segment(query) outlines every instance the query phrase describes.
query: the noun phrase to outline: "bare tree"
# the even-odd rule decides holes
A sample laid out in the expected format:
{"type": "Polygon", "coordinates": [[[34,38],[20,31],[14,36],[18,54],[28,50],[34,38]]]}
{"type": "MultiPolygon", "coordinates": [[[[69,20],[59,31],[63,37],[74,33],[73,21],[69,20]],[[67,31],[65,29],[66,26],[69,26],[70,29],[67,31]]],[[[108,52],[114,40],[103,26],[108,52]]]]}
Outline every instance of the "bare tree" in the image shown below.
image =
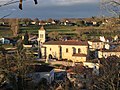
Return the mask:
{"type": "Polygon", "coordinates": [[[119,16],[120,19],[120,0],[101,0],[101,9],[104,9],[113,14],[117,16],[119,16]]]}
{"type": "MultiPolygon", "coordinates": [[[[19,3],[19,7],[22,11],[22,5],[23,1],[27,1],[25,0],[10,0],[2,4],[0,4],[0,7],[6,6],[12,4],[20,2],[19,3]]],[[[34,0],[35,4],[39,3],[37,1],[37,0],[34,0]]]]}
{"type": "MultiPolygon", "coordinates": [[[[27,50],[27,49],[22,47],[22,43],[21,40],[20,40],[17,45],[17,49],[13,51],[15,51],[15,53],[10,55],[6,52],[8,51],[5,52],[5,49],[2,47],[1,46],[0,52],[2,51],[2,53],[0,53],[0,72],[1,74],[1,72],[5,74],[7,79],[9,80],[9,82],[12,86],[13,90],[24,90],[26,82],[25,80],[25,76],[27,72],[31,70],[28,70],[27,66],[31,63],[34,59],[32,52],[32,51],[27,50]]],[[[1,80],[5,81],[5,79],[0,77],[1,80]]],[[[0,85],[1,87],[1,82],[0,81],[0,85]]],[[[1,90],[1,88],[0,89],[1,90]]]]}
{"type": "Polygon", "coordinates": [[[11,28],[13,35],[13,36],[17,36],[19,32],[19,19],[17,18],[13,19],[9,19],[10,30],[11,28]]]}
{"type": "Polygon", "coordinates": [[[105,59],[104,57],[101,61],[101,63],[100,67],[101,65],[100,70],[100,76],[95,78],[94,78],[93,82],[94,80],[93,88],[92,90],[119,90],[120,84],[119,85],[119,80],[120,68],[119,70],[120,66],[119,63],[120,65],[120,58],[119,58],[115,56],[111,56],[105,59]]]}

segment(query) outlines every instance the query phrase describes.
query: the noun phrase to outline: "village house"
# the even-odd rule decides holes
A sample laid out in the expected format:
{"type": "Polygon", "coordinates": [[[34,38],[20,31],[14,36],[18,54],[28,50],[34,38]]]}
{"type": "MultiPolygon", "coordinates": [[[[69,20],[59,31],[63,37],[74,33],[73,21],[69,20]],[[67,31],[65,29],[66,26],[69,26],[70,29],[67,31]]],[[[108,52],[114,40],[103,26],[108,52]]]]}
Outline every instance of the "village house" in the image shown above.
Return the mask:
{"type": "Polygon", "coordinates": [[[88,41],[90,51],[91,50],[101,49],[104,48],[104,42],[102,42],[102,41],[98,39],[93,39],[95,40],[88,41]]]}
{"type": "Polygon", "coordinates": [[[79,90],[83,89],[82,90],[84,89],[85,90],[90,90],[90,86],[92,85],[92,80],[94,77],[95,76],[96,76],[94,72],[94,69],[90,67],[91,68],[83,66],[83,64],[79,64],[75,66],[68,69],[67,72],[67,76],[71,82],[71,84],[72,82],[74,86],[79,88],[79,90]]]}
{"type": "Polygon", "coordinates": [[[9,38],[3,38],[5,37],[1,38],[0,39],[0,43],[3,44],[10,44],[13,40],[9,38]]]}
{"type": "Polygon", "coordinates": [[[110,56],[116,55],[114,56],[120,57],[120,46],[113,49],[109,50],[107,50],[105,49],[104,51],[104,49],[99,51],[98,52],[98,58],[104,58],[102,57],[106,58],[110,56]]]}
{"type": "MultiPolygon", "coordinates": [[[[104,36],[100,36],[100,38],[99,39],[95,39],[88,41],[89,48],[90,52],[92,52],[93,53],[94,51],[94,57],[97,58],[98,58],[98,51],[100,50],[104,50],[102,49],[106,50],[106,49],[110,51],[110,50],[115,48],[115,47],[119,45],[118,38],[117,34],[114,38],[110,37],[111,38],[105,38],[104,36]]],[[[92,53],[90,53],[90,54],[91,54],[92,53]]]]}
{"type": "Polygon", "coordinates": [[[29,83],[32,83],[37,85],[39,82],[43,80],[43,79],[47,81],[47,83],[51,84],[52,82],[53,80],[54,82],[54,67],[46,65],[31,65],[27,67],[30,68],[31,68],[33,72],[27,73],[26,77],[29,79],[29,83]]]}
{"type": "Polygon", "coordinates": [[[100,36],[100,40],[103,42],[115,42],[119,40],[119,37],[117,35],[113,37],[108,37],[100,36]]]}
{"type": "Polygon", "coordinates": [[[88,56],[88,43],[86,42],[73,40],[63,41],[51,41],[45,42],[45,30],[43,26],[42,26],[38,32],[39,33],[38,37],[39,36],[38,40],[40,41],[40,45],[42,54],[42,57],[50,59],[54,58],[60,60],[64,59],[71,60],[75,62],[82,62],[86,61],[86,60],[88,56]]]}
{"type": "Polygon", "coordinates": [[[104,42],[102,42],[102,41],[98,39],[96,39],[88,41],[89,49],[89,53],[90,55],[89,56],[93,58],[98,58],[98,51],[103,48],[104,48],[104,42]]]}

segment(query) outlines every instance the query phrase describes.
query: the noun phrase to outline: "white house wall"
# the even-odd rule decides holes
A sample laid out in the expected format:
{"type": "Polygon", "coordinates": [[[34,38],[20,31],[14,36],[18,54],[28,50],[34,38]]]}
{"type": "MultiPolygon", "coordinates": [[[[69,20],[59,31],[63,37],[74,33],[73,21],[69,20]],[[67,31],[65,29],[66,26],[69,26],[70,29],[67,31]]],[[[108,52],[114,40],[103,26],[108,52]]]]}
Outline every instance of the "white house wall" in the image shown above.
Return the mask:
{"type": "Polygon", "coordinates": [[[105,52],[99,51],[98,53],[98,57],[101,58],[105,57],[106,58],[110,56],[115,55],[118,57],[120,57],[120,52],[105,52]]]}
{"type": "Polygon", "coordinates": [[[49,84],[50,83],[54,80],[54,71],[53,70],[50,72],[40,72],[30,73],[28,76],[32,78],[32,82],[36,84],[37,84],[42,80],[40,79],[45,78],[49,84]],[[50,74],[51,73],[53,74],[50,74]]]}

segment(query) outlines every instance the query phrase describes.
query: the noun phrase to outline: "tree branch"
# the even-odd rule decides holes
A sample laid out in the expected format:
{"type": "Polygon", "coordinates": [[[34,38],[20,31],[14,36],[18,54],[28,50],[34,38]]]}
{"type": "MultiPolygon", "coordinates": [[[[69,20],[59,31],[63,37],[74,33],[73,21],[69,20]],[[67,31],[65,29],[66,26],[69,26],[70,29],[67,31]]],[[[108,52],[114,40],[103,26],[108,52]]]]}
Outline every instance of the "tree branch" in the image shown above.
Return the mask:
{"type": "Polygon", "coordinates": [[[0,6],[1,7],[9,5],[20,2],[18,0],[16,1],[12,0],[10,1],[9,1],[1,5],[0,6]]]}

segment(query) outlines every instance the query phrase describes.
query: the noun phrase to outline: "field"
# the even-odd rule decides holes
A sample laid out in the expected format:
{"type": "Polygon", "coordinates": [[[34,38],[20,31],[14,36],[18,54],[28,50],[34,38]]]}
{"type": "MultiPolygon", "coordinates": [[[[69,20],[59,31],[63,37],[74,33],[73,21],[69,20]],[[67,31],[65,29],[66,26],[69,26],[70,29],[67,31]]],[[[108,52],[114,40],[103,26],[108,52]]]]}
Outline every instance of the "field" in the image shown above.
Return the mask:
{"type": "MultiPolygon", "coordinates": [[[[120,31],[118,30],[114,31],[110,31],[109,29],[109,31],[105,31],[105,28],[103,27],[84,27],[72,26],[68,26],[54,25],[48,25],[44,26],[45,29],[47,34],[49,34],[51,32],[57,32],[61,35],[66,35],[72,37],[76,37],[76,35],[82,32],[84,34],[88,36],[101,36],[99,35],[110,36],[115,35],[120,33],[120,31]]],[[[34,34],[38,34],[38,30],[39,30],[41,26],[31,25],[30,26],[20,27],[20,33],[18,34],[22,35],[27,31],[29,32],[27,33],[34,34]]],[[[6,37],[13,36],[12,33],[12,32],[9,27],[1,26],[0,27],[0,37],[6,37]]]]}

